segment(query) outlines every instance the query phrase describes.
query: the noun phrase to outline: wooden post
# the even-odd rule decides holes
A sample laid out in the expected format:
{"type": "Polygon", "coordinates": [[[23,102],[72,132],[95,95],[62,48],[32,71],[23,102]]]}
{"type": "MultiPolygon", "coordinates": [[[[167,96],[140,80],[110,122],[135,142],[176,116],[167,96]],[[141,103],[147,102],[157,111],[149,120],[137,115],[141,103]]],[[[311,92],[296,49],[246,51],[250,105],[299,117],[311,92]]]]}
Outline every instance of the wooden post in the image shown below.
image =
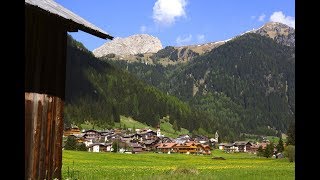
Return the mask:
{"type": "Polygon", "coordinates": [[[25,170],[25,179],[45,179],[50,180],[56,178],[61,179],[62,155],[63,116],[63,112],[65,93],[67,32],[65,24],[56,17],[36,10],[33,8],[26,7],[25,12],[25,170]]]}
{"type": "Polygon", "coordinates": [[[56,178],[61,179],[62,153],[62,146],[63,120],[63,102],[60,98],[44,94],[32,93],[25,93],[25,143],[26,173],[26,177],[29,179],[51,179],[56,178]]]}

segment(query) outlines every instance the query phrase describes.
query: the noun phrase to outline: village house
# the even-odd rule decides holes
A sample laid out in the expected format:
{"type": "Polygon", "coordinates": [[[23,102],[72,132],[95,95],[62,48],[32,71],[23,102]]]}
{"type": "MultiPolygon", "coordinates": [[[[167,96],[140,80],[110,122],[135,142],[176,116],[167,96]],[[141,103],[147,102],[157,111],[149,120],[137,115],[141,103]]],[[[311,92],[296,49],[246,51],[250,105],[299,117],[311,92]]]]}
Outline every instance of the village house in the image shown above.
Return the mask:
{"type": "Polygon", "coordinates": [[[245,152],[250,151],[252,144],[248,141],[236,141],[235,143],[234,141],[234,146],[239,148],[237,150],[236,152],[245,152]]]}
{"type": "Polygon", "coordinates": [[[80,129],[76,126],[71,126],[73,127],[67,128],[64,130],[63,135],[64,136],[74,135],[81,134],[81,133],[80,129]]]}
{"type": "Polygon", "coordinates": [[[234,146],[234,143],[226,143],[224,146],[224,151],[229,153],[232,152],[237,152],[238,151],[238,147],[234,146]]]}
{"type": "Polygon", "coordinates": [[[103,136],[104,137],[108,135],[112,134],[114,133],[109,130],[103,130],[99,132],[101,136],[103,136]]]}
{"type": "Polygon", "coordinates": [[[143,148],[140,144],[136,143],[130,143],[128,144],[131,150],[131,151],[133,154],[143,152],[142,148],[143,148]]]}
{"type": "Polygon", "coordinates": [[[187,134],[182,134],[180,135],[176,138],[188,139],[188,141],[191,137],[187,134]]]}
{"type": "Polygon", "coordinates": [[[142,135],[137,133],[135,133],[133,137],[133,140],[136,140],[136,142],[141,141],[143,141],[142,135]]]}
{"type": "Polygon", "coordinates": [[[139,136],[140,134],[143,140],[156,139],[158,138],[157,133],[158,132],[155,132],[152,130],[149,129],[145,131],[139,133],[139,136]]]}
{"type": "Polygon", "coordinates": [[[130,135],[123,135],[121,138],[121,140],[127,142],[128,143],[132,142],[133,138],[134,140],[134,135],[132,134],[130,135]]]}
{"type": "Polygon", "coordinates": [[[204,144],[208,142],[209,140],[209,138],[205,136],[201,135],[195,135],[197,136],[193,137],[193,141],[198,142],[202,144],[204,144]]]}
{"type": "Polygon", "coordinates": [[[220,150],[224,150],[226,152],[252,152],[252,147],[254,150],[253,144],[251,142],[247,141],[236,141],[233,143],[221,143],[218,145],[220,150]]]}
{"type": "Polygon", "coordinates": [[[94,144],[90,144],[88,147],[88,151],[91,152],[110,152],[112,147],[112,144],[110,143],[92,143],[94,144]]]}
{"type": "Polygon", "coordinates": [[[220,143],[219,145],[218,143],[219,150],[224,150],[225,149],[225,145],[229,143],[220,143]]]}
{"type": "Polygon", "coordinates": [[[91,140],[84,140],[84,142],[83,143],[87,146],[85,147],[89,147],[89,145],[93,144],[92,138],[91,140]]]}
{"type": "Polygon", "coordinates": [[[91,129],[92,130],[88,130],[84,132],[85,136],[84,134],[85,139],[90,139],[94,140],[100,138],[100,133],[98,131],[91,129]]]}
{"type": "Polygon", "coordinates": [[[211,155],[211,149],[209,145],[206,145],[199,143],[200,144],[196,144],[197,148],[197,153],[207,155],[211,155]]]}
{"type": "Polygon", "coordinates": [[[195,142],[186,142],[188,143],[179,144],[175,145],[176,150],[177,148],[177,153],[180,153],[193,154],[197,153],[197,150],[198,148],[195,142]]]}
{"type": "Polygon", "coordinates": [[[122,137],[121,134],[110,134],[104,137],[105,142],[107,142],[117,140],[121,140],[122,137]]]}
{"type": "Polygon", "coordinates": [[[178,144],[182,144],[186,143],[190,141],[190,138],[182,137],[178,137],[175,139],[172,140],[178,144]]]}
{"type": "Polygon", "coordinates": [[[107,141],[110,142],[121,142],[125,143],[126,141],[121,138],[123,137],[118,134],[114,134],[116,135],[112,135],[112,137],[107,141]]]}
{"type": "Polygon", "coordinates": [[[141,143],[145,146],[145,150],[147,151],[151,151],[156,149],[155,145],[161,140],[159,139],[155,140],[146,140],[141,143]]]}
{"type": "Polygon", "coordinates": [[[157,148],[160,152],[164,153],[167,153],[176,152],[176,148],[174,148],[177,143],[162,143],[158,145],[157,144],[157,148]]]}
{"type": "Polygon", "coordinates": [[[266,146],[270,143],[268,142],[263,142],[261,143],[257,143],[258,147],[260,147],[261,145],[262,149],[266,149],[266,146]]]}
{"type": "Polygon", "coordinates": [[[161,139],[160,137],[160,142],[163,143],[170,143],[174,142],[174,139],[173,139],[169,137],[162,137],[161,139]]]}
{"type": "Polygon", "coordinates": [[[259,146],[258,144],[253,144],[250,148],[250,150],[246,151],[254,154],[256,154],[257,153],[259,146]]]}

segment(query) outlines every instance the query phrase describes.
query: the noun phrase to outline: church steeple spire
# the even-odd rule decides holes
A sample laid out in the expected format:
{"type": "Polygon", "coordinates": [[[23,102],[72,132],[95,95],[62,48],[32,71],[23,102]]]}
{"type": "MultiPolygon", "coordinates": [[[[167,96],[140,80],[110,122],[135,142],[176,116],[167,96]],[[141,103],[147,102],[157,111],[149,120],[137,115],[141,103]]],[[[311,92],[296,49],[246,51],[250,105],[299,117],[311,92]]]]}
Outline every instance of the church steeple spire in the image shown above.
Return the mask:
{"type": "Polygon", "coordinates": [[[218,131],[216,131],[215,136],[216,141],[218,142],[219,134],[218,136],[218,131]]]}
{"type": "Polygon", "coordinates": [[[157,125],[157,131],[156,129],[157,135],[157,137],[160,137],[161,136],[160,123],[157,125]]]}

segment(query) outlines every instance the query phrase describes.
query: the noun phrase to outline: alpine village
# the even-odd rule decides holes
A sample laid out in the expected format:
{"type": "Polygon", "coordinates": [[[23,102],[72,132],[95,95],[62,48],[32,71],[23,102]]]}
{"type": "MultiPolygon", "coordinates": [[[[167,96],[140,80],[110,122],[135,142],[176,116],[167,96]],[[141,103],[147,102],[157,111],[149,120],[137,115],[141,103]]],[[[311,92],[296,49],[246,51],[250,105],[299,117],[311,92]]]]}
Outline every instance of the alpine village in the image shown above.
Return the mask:
{"type": "Polygon", "coordinates": [[[25,93],[26,125],[25,138],[26,170],[25,175],[27,179],[220,179],[294,179],[295,157],[295,29],[281,22],[267,22],[259,28],[247,31],[227,40],[199,44],[163,47],[160,39],[147,33],[137,34],[121,38],[112,36],[56,2],[52,0],[25,0],[26,30],[26,88],[25,93]],[[76,32],[79,30],[108,41],[91,51],[67,32],[76,32]],[[50,23],[56,28],[48,28],[50,23]],[[43,71],[36,68],[48,69],[43,71]]]}

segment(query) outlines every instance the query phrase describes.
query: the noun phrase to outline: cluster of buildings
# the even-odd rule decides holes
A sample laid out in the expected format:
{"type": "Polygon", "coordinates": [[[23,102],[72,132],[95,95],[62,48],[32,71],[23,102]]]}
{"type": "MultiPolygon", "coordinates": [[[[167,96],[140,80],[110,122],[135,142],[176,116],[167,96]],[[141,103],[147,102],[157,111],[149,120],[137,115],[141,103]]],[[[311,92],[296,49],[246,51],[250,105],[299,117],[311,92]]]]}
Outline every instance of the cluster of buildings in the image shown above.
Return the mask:
{"type": "Polygon", "coordinates": [[[260,143],[253,143],[249,141],[236,141],[232,143],[222,143],[218,144],[218,140],[219,136],[217,132],[214,138],[209,138],[205,136],[197,136],[191,137],[188,135],[180,135],[179,137],[175,138],[166,137],[161,134],[160,127],[156,131],[149,129],[135,129],[134,134],[131,130],[116,129],[97,131],[99,130],[90,130],[82,131],[82,133],[78,127],[72,127],[64,131],[64,137],[72,136],[76,139],[78,143],[84,143],[90,152],[109,152],[114,151],[113,145],[116,145],[116,151],[123,153],[138,153],[147,151],[151,151],[161,153],[177,153],[210,155],[212,147],[216,147],[228,153],[239,152],[246,152],[256,154],[260,145],[264,150],[269,142],[264,140],[260,143]]]}
{"type": "Polygon", "coordinates": [[[236,141],[233,143],[221,143],[218,145],[220,150],[224,150],[226,152],[252,152],[252,153],[256,152],[258,148],[251,143],[252,142],[246,141],[236,141]]]}
{"type": "MultiPolygon", "coordinates": [[[[264,141],[260,142],[253,143],[249,141],[236,141],[232,143],[222,143],[218,144],[219,149],[224,151],[228,153],[239,152],[246,152],[256,154],[260,146],[261,146],[263,150],[266,149],[267,145],[271,143],[270,142],[269,140],[262,140],[264,141]]],[[[274,152],[278,152],[277,151],[275,144],[274,145],[274,152]]]]}
{"type": "Polygon", "coordinates": [[[79,131],[81,130],[75,126],[64,131],[64,137],[72,136],[76,139],[78,143],[84,143],[90,152],[110,152],[115,150],[122,153],[137,153],[141,152],[150,151],[161,153],[177,153],[194,154],[198,154],[211,155],[211,146],[215,144],[217,140],[213,138],[210,139],[205,136],[197,136],[192,138],[188,135],[180,135],[179,137],[175,138],[166,137],[162,135],[159,127],[156,131],[149,129],[135,129],[135,132],[133,134],[131,131],[118,129],[104,130],[100,131],[94,130],[79,131]]]}

